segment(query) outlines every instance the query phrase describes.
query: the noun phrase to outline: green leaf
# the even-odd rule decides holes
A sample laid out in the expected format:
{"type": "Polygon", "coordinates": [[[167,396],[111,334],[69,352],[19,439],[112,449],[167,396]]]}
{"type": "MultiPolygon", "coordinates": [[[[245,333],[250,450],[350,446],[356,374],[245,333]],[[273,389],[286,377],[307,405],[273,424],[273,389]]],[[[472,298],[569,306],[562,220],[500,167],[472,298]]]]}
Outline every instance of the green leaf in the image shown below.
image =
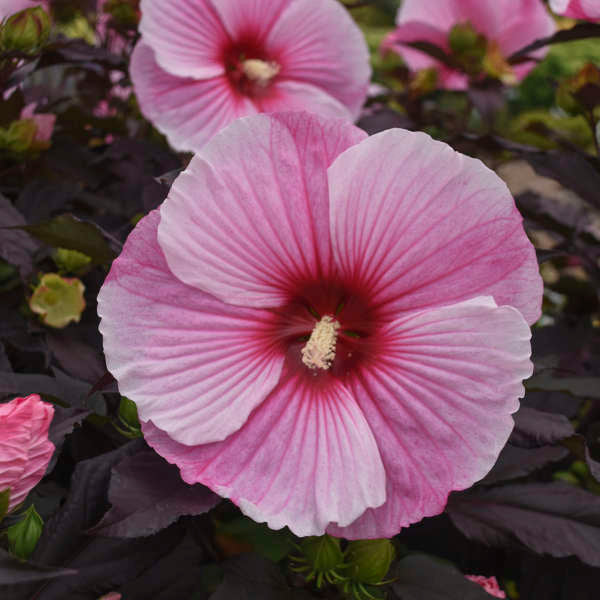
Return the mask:
{"type": "Polygon", "coordinates": [[[71,250],[76,250],[90,257],[95,264],[108,264],[115,258],[116,254],[111,247],[102,231],[94,224],[81,221],[72,215],[66,214],[38,224],[17,227],[26,231],[35,238],[55,248],[63,248],[71,250]]]}

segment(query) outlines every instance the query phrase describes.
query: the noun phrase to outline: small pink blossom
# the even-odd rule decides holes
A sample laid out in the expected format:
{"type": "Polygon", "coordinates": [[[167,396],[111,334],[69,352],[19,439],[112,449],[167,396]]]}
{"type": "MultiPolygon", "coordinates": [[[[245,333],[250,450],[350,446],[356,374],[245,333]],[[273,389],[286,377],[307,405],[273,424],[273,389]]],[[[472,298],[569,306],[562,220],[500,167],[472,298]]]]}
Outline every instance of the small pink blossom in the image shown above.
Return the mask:
{"type": "MultiPolygon", "coordinates": [[[[459,90],[468,88],[468,79],[466,75],[443,64],[427,54],[405,45],[412,42],[423,41],[429,42],[448,52],[450,31],[455,25],[469,23],[475,31],[485,36],[491,48],[499,51],[498,58],[503,60],[535,40],[552,34],[555,29],[553,20],[540,0],[438,0],[431,2],[420,0],[404,0],[396,17],[397,29],[385,38],[382,48],[399,53],[413,71],[435,67],[438,72],[440,87],[459,90]]],[[[511,73],[517,81],[523,79],[535,65],[534,60],[512,66],[511,73]]],[[[535,58],[542,58],[546,50],[542,49],[531,54],[535,58]]]]}
{"type": "Polygon", "coordinates": [[[301,113],[276,113],[238,119],[205,145],[175,182],[165,203],[137,224],[97,297],[107,363],[122,393],[136,402],[147,442],[168,461],[177,465],[186,483],[202,483],[237,504],[245,514],[276,529],[287,525],[299,536],[329,533],[350,538],[392,537],[403,527],[444,510],[449,491],[467,488],[489,471],[510,434],[523,389],[522,380],[531,375],[529,324],[539,318],[542,288],[535,253],[523,229],[522,220],[504,183],[481,163],[424,134],[392,129],[370,137],[346,121],[301,113]]]}
{"type": "Polygon", "coordinates": [[[368,51],[362,33],[338,0],[179,0],[167,2],[160,0],[142,0],[141,38],[132,55],[131,75],[142,111],[178,150],[196,151],[220,129],[239,117],[256,113],[283,110],[306,110],[326,116],[357,118],[366,96],[370,75],[368,51]]]}
{"type": "Polygon", "coordinates": [[[106,594],[97,599],[100,600],[121,600],[123,595],[117,592],[110,592],[106,594]]]}
{"type": "Polygon", "coordinates": [[[20,116],[21,119],[29,119],[33,120],[36,126],[35,141],[37,142],[46,143],[50,141],[56,120],[56,115],[48,113],[34,113],[38,103],[33,102],[25,106],[22,110],[20,116]]]}
{"type": "Polygon", "coordinates": [[[55,447],[48,439],[48,431],[54,412],[52,405],[42,401],[39,395],[34,394],[23,398],[16,398],[9,402],[0,404],[0,492],[10,489],[9,512],[24,500],[29,492],[42,479],[55,447]]]}
{"type": "Polygon", "coordinates": [[[570,18],[589,20],[596,20],[600,19],[600,0],[550,0],[550,8],[556,13],[570,18]]]}
{"type": "Polygon", "coordinates": [[[478,584],[489,594],[494,597],[499,598],[505,599],[506,595],[504,591],[501,590],[497,581],[496,577],[493,576],[488,578],[488,577],[473,575],[466,575],[466,578],[478,584]]]}
{"type": "Polygon", "coordinates": [[[47,0],[0,0],[0,21],[20,11],[40,5],[47,10],[48,8],[48,4],[47,0]]]}

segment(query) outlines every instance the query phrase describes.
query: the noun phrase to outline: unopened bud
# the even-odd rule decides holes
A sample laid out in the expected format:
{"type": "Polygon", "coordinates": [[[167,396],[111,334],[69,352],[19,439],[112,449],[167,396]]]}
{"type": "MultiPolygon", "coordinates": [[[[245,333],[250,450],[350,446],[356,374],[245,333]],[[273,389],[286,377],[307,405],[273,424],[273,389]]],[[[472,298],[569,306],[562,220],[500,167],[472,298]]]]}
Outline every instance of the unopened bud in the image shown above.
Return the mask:
{"type": "Polygon", "coordinates": [[[353,580],[360,583],[374,585],[381,583],[388,572],[395,555],[395,551],[392,542],[388,539],[376,539],[372,540],[359,540],[349,542],[346,552],[346,562],[348,565],[347,576],[353,580]]]}
{"type": "Polygon", "coordinates": [[[65,272],[75,273],[87,266],[91,263],[91,258],[85,254],[78,251],[63,248],[59,248],[54,252],[53,259],[59,269],[65,272]]]}
{"type": "Polygon", "coordinates": [[[340,540],[334,537],[327,535],[308,537],[303,539],[300,544],[302,551],[308,562],[315,571],[324,573],[332,570],[339,566],[343,561],[343,554],[340,547],[340,540]]]}
{"type": "Polygon", "coordinates": [[[46,43],[49,35],[50,27],[50,19],[48,13],[40,6],[23,10],[9,17],[3,25],[1,30],[0,39],[2,49],[6,51],[17,51],[27,53],[33,53],[46,43]]]}
{"type": "Polygon", "coordinates": [[[41,315],[42,321],[47,325],[57,328],[64,328],[71,322],[79,322],[85,306],[84,294],[85,286],[78,278],[64,278],[54,273],[50,273],[43,276],[30,299],[29,306],[34,313],[41,315]]]}
{"type": "Polygon", "coordinates": [[[24,514],[22,519],[7,529],[7,534],[10,551],[19,558],[23,559],[27,559],[31,554],[35,548],[43,530],[43,521],[32,504],[24,514]]]}
{"type": "Polygon", "coordinates": [[[454,24],[448,35],[448,43],[453,56],[456,61],[465,72],[470,75],[476,75],[480,74],[483,68],[483,61],[486,55],[487,41],[485,37],[477,32],[470,22],[454,24]]]}

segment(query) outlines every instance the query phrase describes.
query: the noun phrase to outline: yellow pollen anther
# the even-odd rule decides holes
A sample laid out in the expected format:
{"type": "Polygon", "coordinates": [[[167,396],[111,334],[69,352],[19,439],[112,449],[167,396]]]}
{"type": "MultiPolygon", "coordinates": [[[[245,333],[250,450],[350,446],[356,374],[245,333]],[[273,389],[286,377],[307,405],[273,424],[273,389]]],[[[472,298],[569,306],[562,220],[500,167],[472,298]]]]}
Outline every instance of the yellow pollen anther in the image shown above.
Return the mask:
{"type": "Polygon", "coordinates": [[[242,66],[243,71],[247,78],[253,81],[258,85],[265,88],[270,82],[280,71],[280,66],[274,62],[268,62],[258,59],[248,59],[243,61],[242,66]]]}
{"type": "Polygon", "coordinates": [[[309,339],[301,351],[302,357],[302,362],[308,367],[312,369],[320,368],[325,370],[329,369],[335,357],[337,333],[340,327],[339,323],[329,316],[324,316],[315,326],[311,334],[309,339]]]}

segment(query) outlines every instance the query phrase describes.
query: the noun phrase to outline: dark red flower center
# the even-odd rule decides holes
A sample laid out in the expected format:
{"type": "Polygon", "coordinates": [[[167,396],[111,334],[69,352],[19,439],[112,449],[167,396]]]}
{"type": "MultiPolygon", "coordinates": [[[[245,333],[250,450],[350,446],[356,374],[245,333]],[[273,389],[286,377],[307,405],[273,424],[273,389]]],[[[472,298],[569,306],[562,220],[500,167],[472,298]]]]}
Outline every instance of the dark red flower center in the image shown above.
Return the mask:
{"type": "Polygon", "coordinates": [[[327,373],[342,377],[356,369],[359,363],[363,362],[373,355],[376,339],[376,334],[381,322],[378,312],[369,303],[365,295],[357,288],[338,282],[309,282],[298,285],[290,294],[288,301],[283,308],[277,310],[276,335],[281,341],[288,358],[290,366],[317,376],[327,373]],[[310,368],[304,358],[303,352],[318,324],[325,322],[335,322],[335,356],[326,369],[310,368]]]}
{"type": "Polygon", "coordinates": [[[251,40],[235,43],[225,49],[224,60],[227,76],[232,87],[240,94],[253,98],[259,98],[269,93],[269,89],[273,81],[278,75],[280,71],[280,66],[276,60],[268,55],[261,43],[251,40]]]}

